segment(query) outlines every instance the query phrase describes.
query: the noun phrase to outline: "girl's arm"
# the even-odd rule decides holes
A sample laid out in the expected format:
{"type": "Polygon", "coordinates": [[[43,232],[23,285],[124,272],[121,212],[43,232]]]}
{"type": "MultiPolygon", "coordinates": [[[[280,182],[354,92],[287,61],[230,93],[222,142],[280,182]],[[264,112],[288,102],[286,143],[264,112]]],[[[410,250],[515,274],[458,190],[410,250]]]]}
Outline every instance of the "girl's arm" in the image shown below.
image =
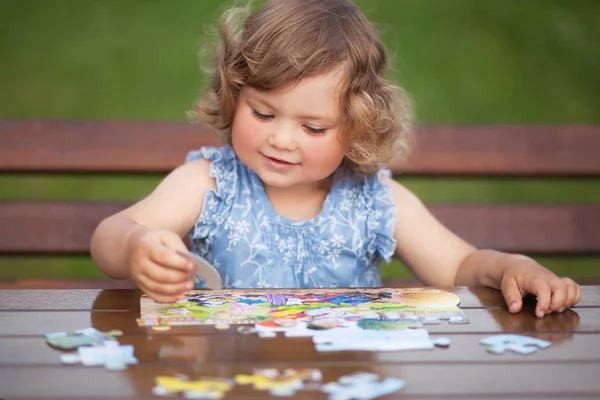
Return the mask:
{"type": "Polygon", "coordinates": [[[215,181],[209,177],[210,160],[199,160],[182,165],[171,172],[156,188],[149,196],[128,208],[102,221],[94,232],[91,243],[91,253],[95,262],[103,273],[112,278],[130,278],[129,261],[132,242],[137,242],[146,232],[157,231],[160,243],[149,243],[156,253],[163,252],[162,256],[170,260],[174,267],[188,265],[184,257],[173,255],[177,253],[167,251],[161,247],[177,248],[185,247],[181,238],[189,233],[201,211],[206,191],[215,188],[215,181]]]}
{"type": "Polygon", "coordinates": [[[424,284],[435,286],[485,286],[501,289],[511,312],[520,311],[523,296],[530,293],[539,297],[535,315],[541,316],[552,311],[562,311],[580,300],[581,294],[579,286],[569,278],[560,278],[528,257],[491,250],[478,250],[450,231],[435,218],[415,195],[398,183],[390,179],[384,178],[384,182],[390,186],[396,209],[396,220],[394,236],[397,242],[396,253],[424,284]]]}
{"type": "Polygon", "coordinates": [[[479,284],[473,276],[463,276],[458,280],[458,272],[462,263],[471,255],[475,253],[477,249],[450,231],[434,217],[414,194],[392,179],[383,178],[384,182],[390,186],[396,209],[396,220],[394,236],[397,242],[396,253],[407,265],[420,281],[427,285],[449,287],[460,285],[472,285],[479,284]]]}

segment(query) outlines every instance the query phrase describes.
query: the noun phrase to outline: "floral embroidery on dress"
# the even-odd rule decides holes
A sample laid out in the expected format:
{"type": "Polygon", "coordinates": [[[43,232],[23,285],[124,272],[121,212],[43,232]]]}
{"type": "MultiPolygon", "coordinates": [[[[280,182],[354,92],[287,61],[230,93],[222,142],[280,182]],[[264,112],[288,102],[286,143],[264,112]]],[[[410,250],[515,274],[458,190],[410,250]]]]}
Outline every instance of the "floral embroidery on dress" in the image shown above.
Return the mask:
{"type": "Polygon", "coordinates": [[[351,172],[336,180],[317,217],[304,221],[294,221],[277,214],[270,204],[259,177],[241,162],[230,147],[205,147],[189,153],[187,161],[206,159],[212,161],[210,176],[215,179],[217,188],[206,193],[202,211],[190,234],[192,250],[212,263],[221,273],[225,287],[246,288],[376,287],[381,285],[379,266],[381,260],[389,263],[396,245],[393,235],[395,223],[395,211],[390,188],[379,180],[381,175],[390,176],[390,172],[382,168],[377,176],[366,176],[351,172]]]}

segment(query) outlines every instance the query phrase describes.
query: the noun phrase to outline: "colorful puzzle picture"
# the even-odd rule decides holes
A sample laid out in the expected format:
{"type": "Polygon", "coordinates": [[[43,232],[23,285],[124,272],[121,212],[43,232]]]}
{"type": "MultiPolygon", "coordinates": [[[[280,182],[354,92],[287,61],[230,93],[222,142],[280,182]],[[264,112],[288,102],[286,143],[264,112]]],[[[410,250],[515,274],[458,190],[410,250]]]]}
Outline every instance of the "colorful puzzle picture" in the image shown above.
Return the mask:
{"type": "Polygon", "coordinates": [[[446,319],[451,323],[463,323],[468,322],[462,310],[458,308],[460,300],[457,295],[442,290],[426,288],[405,288],[387,289],[338,289],[221,290],[217,291],[195,290],[188,292],[185,299],[173,304],[163,304],[155,302],[144,295],[141,299],[141,315],[137,322],[141,326],[210,325],[253,324],[266,327],[284,327],[301,321],[306,322],[323,324],[322,329],[332,328],[327,324],[334,324],[338,321],[357,321],[359,325],[369,326],[378,323],[378,330],[395,330],[402,328],[397,325],[434,324],[446,319]]]}

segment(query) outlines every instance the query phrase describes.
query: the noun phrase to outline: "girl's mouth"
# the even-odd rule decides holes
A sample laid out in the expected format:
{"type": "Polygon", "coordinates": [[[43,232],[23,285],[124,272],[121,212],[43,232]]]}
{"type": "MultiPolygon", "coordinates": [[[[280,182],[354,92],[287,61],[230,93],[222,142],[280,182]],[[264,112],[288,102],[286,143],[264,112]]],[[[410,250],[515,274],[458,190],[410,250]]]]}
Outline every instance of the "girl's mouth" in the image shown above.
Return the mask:
{"type": "Polygon", "coordinates": [[[271,168],[283,170],[289,169],[299,164],[295,163],[292,163],[284,160],[263,155],[267,161],[267,162],[271,168]]]}

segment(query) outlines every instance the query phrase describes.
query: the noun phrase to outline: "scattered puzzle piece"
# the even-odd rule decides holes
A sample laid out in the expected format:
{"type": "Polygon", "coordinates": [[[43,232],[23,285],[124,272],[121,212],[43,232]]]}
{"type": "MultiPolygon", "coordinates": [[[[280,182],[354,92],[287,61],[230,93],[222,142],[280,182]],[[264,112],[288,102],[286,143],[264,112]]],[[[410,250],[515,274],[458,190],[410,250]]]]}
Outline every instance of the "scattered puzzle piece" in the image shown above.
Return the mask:
{"type": "Polygon", "coordinates": [[[59,332],[49,333],[45,334],[47,343],[54,347],[64,350],[70,350],[77,349],[76,353],[61,354],[61,362],[67,364],[72,364],[81,363],[86,366],[93,366],[104,365],[106,369],[116,371],[125,370],[128,364],[133,364],[138,362],[134,355],[134,349],[132,345],[120,345],[114,337],[123,335],[122,331],[114,330],[107,332],[102,332],[92,327],[88,328],[77,330],[72,334],[65,332],[59,332]]]}
{"type": "Polygon", "coordinates": [[[187,399],[220,399],[231,390],[234,384],[247,385],[251,384],[255,390],[262,390],[267,391],[274,396],[294,396],[297,390],[320,390],[328,394],[330,400],[369,400],[381,396],[387,395],[403,388],[405,384],[403,380],[392,378],[380,379],[378,374],[361,372],[340,377],[338,381],[329,383],[323,385],[321,371],[317,369],[286,369],[282,372],[275,368],[255,369],[252,375],[237,374],[233,380],[229,379],[205,377],[192,381],[186,375],[166,376],[159,376],[155,378],[155,385],[151,393],[157,396],[167,396],[180,393],[187,399]]]}
{"type": "Polygon", "coordinates": [[[71,334],[71,335],[66,332],[56,332],[47,334],[46,335],[46,342],[52,346],[65,350],[72,350],[77,348],[81,346],[88,346],[96,344],[96,342],[94,339],[84,335],[75,334],[71,334]]]}
{"type": "Polygon", "coordinates": [[[116,341],[112,340],[108,340],[99,345],[83,347],[79,347],[77,353],[70,353],[61,355],[61,362],[69,364],[81,363],[86,366],[96,366],[103,365],[109,370],[117,371],[124,370],[128,364],[135,364],[139,361],[134,357],[134,349],[132,345],[121,345],[116,341]]]}
{"type": "Polygon", "coordinates": [[[314,383],[322,380],[322,375],[320,371],[315,369],[287,369],[281,374],[276,369],[260,369],[254,371],[254,375],[235,375],[235,382],[239,384],[252,384],[255,390],[268,390],[270,394],[277,396],[289,396],[295,394],[296,390],[301,389],[308,383],[314,383]]]}
{"type": "Polygon", "coordinates": [[[447,347],[450,345],[451,341],[451,339],[450,338],[442,337],[440,338],[431,339],[432,343],[437,347],[447,347]]]}
{"type": "Polygon", "coordinates": [[[256,328],[252,326],[241,326],[237,328],[237,332],[241,334],[247,335],[252,334],[256,334],[257,332],[256,328]]]}
{"type": "Polygon", "coordinates": [[[379,375],[370,373],[356,373],[356,374],[340,377],[337,383],[329,383],[322,386],[322,391],[329,394],[329,400],[369,400],[392,393],[405,387],[405,381],[395,378],[389,378],[379,381],[379,375]]]}
{"type": "Polygon", "coordinates": [[[87,328],[78,330],[71,334],[65,332],[55,332],[46,334],[46,342],[50,345],[65,350],[73,350],[82,346],[90,346],[101,345],[104,341],[113,339],[114,337],[122,335],[122,332],[114,330],[105,333],[99,331],[94,328],[87,328]]]}
{"type": "Polygon", "coordinates": [[[259,330],[258,335],[260,338],[274,338],[277,336],[276,332],[270,331],[260,331],[259,330]]]}
{"type": "Polygon", "coordinates": [[[439,318],[435,317],[424,317],[421,319],[421,323],[424,325],[436,325],[441,324],[441,320],[439,318]]]}
{"type": "Polygon", "coordinates": [[[346,328],[342,329],[318,332],[312,335],[313,341],[316,350],[320,352],[341,351],[395,351],[428,349],[432,349],[436,346],[445,347],[449,345],[449,339],[445,338],[432,339],[426,329],[382,330],[367,330],[346,328]]]}
{"type": "Polygon", "coordinates": [[[470,322],[465,318],[461,316],[453,316],[448,319],[448,323],[451,324],[469,324],[470,322]]]}
{"type": "Polygon", "coordinates": [[[167,331],[171,329],[171,327],[169,326],[163,325],[159,325],[157,326],[152,326],[152,329],[156,331],[167,331]]]}
{"type": "Polygon", "coordinates": [[[487,337],[481,340],[480,343],[486,346],[486,350],[491,353],[497,354],[501,354],[508,350],[524,355],[534,353],[539,349],[543,349],[548,347],[552,344],[547,341],[531,337],[521,335],[509,334],[505,334],[503,335],[496,335],[487,337]]]}
{"type": "Polygon", "coordinates": [[[153,394],[159,396],[165,396],[177,393],[182,393],[186,399],[220,399],[232,388],[233,384],[232,380],[219,378],[203,377],[199,380],[191,381],[185,376],[180,375],[175,377],[165,376],[159,376],[155,378],[155,386],[153,389],[153,394]]]}

